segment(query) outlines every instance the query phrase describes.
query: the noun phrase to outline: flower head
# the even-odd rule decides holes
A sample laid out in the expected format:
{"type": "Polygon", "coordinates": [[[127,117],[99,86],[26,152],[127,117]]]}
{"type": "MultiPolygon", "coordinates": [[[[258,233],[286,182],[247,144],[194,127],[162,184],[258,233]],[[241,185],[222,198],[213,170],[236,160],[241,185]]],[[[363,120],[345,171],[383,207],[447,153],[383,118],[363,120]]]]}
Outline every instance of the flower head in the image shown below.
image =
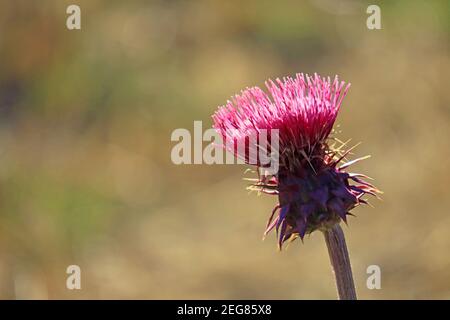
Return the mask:
{"type": "MultiPolygon", "coordinates": [[[[354,160],[339,166],[352,149],[344,151],[345,143],[336,146],[336,140],[332,145],[330,135],[340,107],[349,87],[335,77],[333,81],[329,78],[322,78],[316,74],[312,76],[297,74],[295,78],[288,77],[274,81],[270,80],[265,83],[271,97],[258,87],[248,88],[235,97],[213,115],[214,127],[226,142],[232,141],[235,145],[244,142],[246,155],[253,145],[260,150],[260,139],[249,140],[250,132],[278,129],[278,153],[279,169],[277,173],[270,176],[260,175],[252,188],[266,193],[278,195],[279,202],[268,221],[265,234],[273,229],[277,230],[279,247],[286,241],[291,241],[315,230],[329,228],[342,220],[346,223],[346,217],[351,209],[362,203],[367,203],[361,197],[366,194],[377,195],[378,189],[365,181],[366,175],[344,172],[348,166],[364,158],[354,160]]],[[[243,156],[234,148],[230,150],[250,164],[248,156],[243,156]]],[[[261,162],[256,162],[256,166],[262,167],[261,162]]]]}

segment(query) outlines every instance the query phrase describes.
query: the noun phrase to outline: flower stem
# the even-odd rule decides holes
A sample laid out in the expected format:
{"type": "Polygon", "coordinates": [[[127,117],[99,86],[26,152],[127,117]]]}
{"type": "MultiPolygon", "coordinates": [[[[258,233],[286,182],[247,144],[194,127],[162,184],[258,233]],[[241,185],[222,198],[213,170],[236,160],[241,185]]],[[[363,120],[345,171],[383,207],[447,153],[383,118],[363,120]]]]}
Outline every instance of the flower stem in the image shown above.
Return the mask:
{"type": "Polygon", "coordinates": [[[356,293],[353,279],[350,261],[343,231],[338,223],[334,225],[334,226],[323,231],[332,267],[334,272],[338,294],[340,300],[357,300],[356,293]]]}

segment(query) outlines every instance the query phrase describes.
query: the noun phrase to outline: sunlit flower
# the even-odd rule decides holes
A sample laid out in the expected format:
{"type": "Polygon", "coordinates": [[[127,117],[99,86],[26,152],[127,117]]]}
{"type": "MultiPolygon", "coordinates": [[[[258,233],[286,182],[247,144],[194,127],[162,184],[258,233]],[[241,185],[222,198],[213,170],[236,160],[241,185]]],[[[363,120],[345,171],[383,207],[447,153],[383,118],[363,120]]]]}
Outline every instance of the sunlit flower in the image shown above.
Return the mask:
{"type": "MultiPolygon", "coordinates": [[[[352,164],[367,157],[345,162],[352,148],[346,150],[346,144],[330,136],[340,107],[350,86],[338,80],[337,75],[333,80],[316,75],[312,76],[297,74],[295,78],[288,77],[274,81],[270,80],[265,83],[270,96],[258,87],[248,88],[232,98],[213,115],[214,127],[225,141],[240,142],[248,136],[249,132],[274,129],[279,129],[279,169],[277,173],[269,176],[260,174],[251,188],[267,193],[278,195],[279,203],[274,209],[267,223],[265,235],[275,228],[277,233],[279,248],[286,241],[291,241],[317,230],[323,230],[332,227],[341,220],[345,222],[350,210],[362,203],[368,203],[362,197],[366,194],[375,195],[380,191],[366,181],[368,176],[344,171],[352,164]]],[[[249,151],[248,139],[245,151],[249,151]]],[[[256,148],[260,147],[257,139],[256,148]]],[[[243,159],[248,163],[248,156],[243,159]]],[[[236,149],[232,150],[238,157],[236,149]]],[[[257,162],[256,166],[261,167],[257,162]]]]}

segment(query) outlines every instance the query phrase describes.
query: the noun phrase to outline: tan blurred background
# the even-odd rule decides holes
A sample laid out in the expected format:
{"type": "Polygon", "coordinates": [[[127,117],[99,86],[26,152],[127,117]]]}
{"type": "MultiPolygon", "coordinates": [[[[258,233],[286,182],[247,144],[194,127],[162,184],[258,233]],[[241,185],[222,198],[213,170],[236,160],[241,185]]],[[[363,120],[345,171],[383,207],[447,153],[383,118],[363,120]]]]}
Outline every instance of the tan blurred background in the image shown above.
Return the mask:
{"type": "Polygon", "coordinates": [[[0,299],[62,298],[214,299],[334,299],[336,295],[324,242],[319,233],[291,245],[286,252],[278,252],[273,234],[262,243],[262,232],[276,197],[249,195],[243,177],[245,166],[174,166],[170,159],[170,133],[177,128],[193,129],[193,120],[204,120],[204,127],[211,125],[210,116],[217,107],[245,86],[262,85],[265,79],[303,72],[337,75],[353,84],[339,117],[340,138],[362,143],[356,154],[373,156],[353,168],[376,178],[375,184],[384,190],[383,202],[372,200],[374,207],[359,208],[345,229],[360,299],[450,299],[450,233],[449,160],[450,1],[337,1],[331,0],[299,1],[56,1],[0,1],[0,299]],[[66,267],[74,263],[82,267],[81,290],[66,290],[66,267]],[[66,8],[70,3],[81,6],[81,31],[66,30],[66,8]],[[378,264],[382,272],[382,290],[366,289],[366,266],[378,264]],[[368,30],[366,24],[368,3],[381,6],[382,30],[368,30]]]}

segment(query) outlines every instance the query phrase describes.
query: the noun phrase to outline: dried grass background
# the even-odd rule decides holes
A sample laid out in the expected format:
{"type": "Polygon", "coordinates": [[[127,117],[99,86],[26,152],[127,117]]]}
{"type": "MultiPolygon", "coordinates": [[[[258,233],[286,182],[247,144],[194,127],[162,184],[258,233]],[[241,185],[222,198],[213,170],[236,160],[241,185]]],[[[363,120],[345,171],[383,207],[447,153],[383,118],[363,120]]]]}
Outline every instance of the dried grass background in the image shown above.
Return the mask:
{"type": "Polygon", "coordinates": [[[336,294],[323,237],[318,233],[278,253],[273,235],[261,242],[265,222],[276,198],[246,193],[243,179],[244,166],[174,166],[170,160],[170,133],[177,128],[193,128],[193,120],[203,120],[208,127],[213,110],[245,86],[262,85],[265,79],[302,72],[339,76],[353,85],[338,118],[342,139],[352,138],[354,143],[363,142],[356,150],[358,155],[373,155],[354,169],[376,178],[375,183],[384,191],[383,202],[373,201],[375,208],[359,208],[345,229],[360,299],[450,299],[450,207],[449,186],[450,80],[450,7],[448,1],[375,1],[381,8],[383,30],[366,29],[366,1],[101,1],[18,1],[0,2],[0,298],[76,298],[177,298],[334,299],[336,294]],[[82,31],[67,31],[65,7],[76,2],[82,9],[82,31]],[[82,271],[82,290],[72,291],[65,289],[67,265],[78,264],[82,271]],[[366,268],[373,263],[382,269],[382,290],[366,289],[366,268]]]}

